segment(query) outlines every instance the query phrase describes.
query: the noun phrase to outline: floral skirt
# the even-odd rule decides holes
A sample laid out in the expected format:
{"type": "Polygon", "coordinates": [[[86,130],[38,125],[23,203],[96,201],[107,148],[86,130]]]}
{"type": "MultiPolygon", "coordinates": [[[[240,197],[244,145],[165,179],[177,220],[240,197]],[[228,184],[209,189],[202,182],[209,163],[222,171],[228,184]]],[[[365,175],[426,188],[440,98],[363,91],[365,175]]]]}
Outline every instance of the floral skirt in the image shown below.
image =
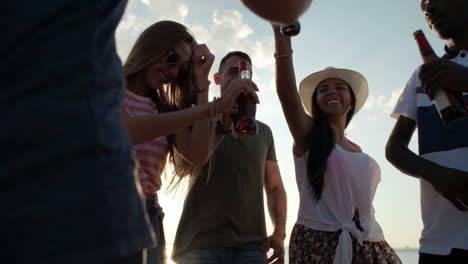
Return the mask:
{"type": "MultiPolygon", "coordinates": [[[[289,249],[289,264],[333,264],[336,249],[341,231],[333,232],[314,230],[299,224],[296,224],[293,229],[290,240],[289,249]]],[[[386,241],[378,242],[370,242],[364,241],[362,247],[352,235],[353,257],[352,264],[401,264],[401,261],[395,252],[386,241]]]]}

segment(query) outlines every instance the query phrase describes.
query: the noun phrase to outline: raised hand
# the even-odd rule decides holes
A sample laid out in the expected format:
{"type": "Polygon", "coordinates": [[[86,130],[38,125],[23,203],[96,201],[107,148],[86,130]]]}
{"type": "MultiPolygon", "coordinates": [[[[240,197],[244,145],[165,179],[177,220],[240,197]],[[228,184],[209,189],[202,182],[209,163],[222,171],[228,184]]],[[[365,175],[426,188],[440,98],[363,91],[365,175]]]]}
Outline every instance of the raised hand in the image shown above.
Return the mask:
{"type": "Polygon", "coordinates": [[[208,79],[209,74],[214,61],[215,57],[210,51],[206,45],[207,44],[199,44],[194,47],[192,57],[194,65],[194,73],[195,79],[199,88],[203,91],[209,89],[210,82],[208,79]]]}

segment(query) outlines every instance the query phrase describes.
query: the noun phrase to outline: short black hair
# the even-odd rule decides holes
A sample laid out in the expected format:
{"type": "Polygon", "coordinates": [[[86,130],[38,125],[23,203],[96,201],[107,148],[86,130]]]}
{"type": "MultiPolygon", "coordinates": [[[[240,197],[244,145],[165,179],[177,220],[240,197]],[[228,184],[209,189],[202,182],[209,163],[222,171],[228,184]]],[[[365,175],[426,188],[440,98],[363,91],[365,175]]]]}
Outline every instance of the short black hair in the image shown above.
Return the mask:
{"type": "Polygon", "coordinates": [[[252,64],[252,61],[249,55],[241,51],[232,51],[228,53],[222,58],[222,59],[219,66],[218,72],[220,72],[227,59],[228,59],[231,57],[236,56],[244,59],[250,64],[252,64]]]}
{"type": "Polygon", "coordinates": [[[425,0],[421,0],[420,7],[423,12],[424,12],[427,5],[427,1],[425,0]]]}

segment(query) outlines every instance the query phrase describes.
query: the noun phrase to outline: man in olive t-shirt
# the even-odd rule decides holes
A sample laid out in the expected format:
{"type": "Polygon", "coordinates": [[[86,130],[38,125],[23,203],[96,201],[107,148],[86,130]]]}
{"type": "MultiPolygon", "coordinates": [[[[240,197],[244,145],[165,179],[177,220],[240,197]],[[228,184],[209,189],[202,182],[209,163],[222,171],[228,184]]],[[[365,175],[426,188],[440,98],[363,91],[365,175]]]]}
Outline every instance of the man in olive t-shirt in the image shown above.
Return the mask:
{"type": "MultiPolygon", "coordinates": [[[[258,120],[259,131],[257,135],[249,136],[238,135],[235,131],[224,136],[217,146],[212,158],[212,173],[208,177],[209,163],[203,167],[201,173],[187,195],[174,243],[173,258],[178,264],[217,263],[265,263],[266,257],[265,251],[272,247],[274,252],[271,259],[284,259],[284,248],[286,213],[286,196],[277,163],[272,133],[269,127],[258,120]],[[266,232],[263,193],[263,188],[265,188],[269,210],[275,228],[273,234],[267,238],[266,232]]],[[[239,70],[239,62],[246,61],[251,72],[251,60],[247,54],[237,51],[227,54],[221,61],[219,73],[215,74],[215,82],[220,85],[222,93],[230,85],[252,85],[252,81],[238,80],[239,70]]]]}

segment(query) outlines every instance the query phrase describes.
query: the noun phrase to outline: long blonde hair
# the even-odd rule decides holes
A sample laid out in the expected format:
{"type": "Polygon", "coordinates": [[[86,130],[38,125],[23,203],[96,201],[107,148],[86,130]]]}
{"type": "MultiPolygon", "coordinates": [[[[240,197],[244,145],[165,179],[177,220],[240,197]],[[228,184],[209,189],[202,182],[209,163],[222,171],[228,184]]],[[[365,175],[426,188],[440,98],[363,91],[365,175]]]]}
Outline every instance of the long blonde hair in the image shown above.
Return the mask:
{"type": "MultiPolygon", "coordinates": [[[[160,21],[147,28],[138,38],[131,50],[124,64],[125,76],[129,79],[141,72],[148,66],[184,42],[194,43],[194,38],[188,29],[182,24],[172,21],[160,21]]],[[[180,67],[176,78],[172,83],[164,85],[163,89],[154,89],[151,94],[152,99],[156,105],[159,112],[163,113],[175,111],[192,107],[196,103],[197,93],[200,90],[196,86],[195,78],[193,72],[193,63],[189,63],[180,67]]],[[[195,182],[201,168],[191,163],[180,154],[175,147],[175,135],[172,134],[167,137],[169,154],[169,161],[173,166],[174,169],[169,181],[168,190],[178,189],[179,185],[185,177],[191,175],[190,182],[195,182]]]]}

